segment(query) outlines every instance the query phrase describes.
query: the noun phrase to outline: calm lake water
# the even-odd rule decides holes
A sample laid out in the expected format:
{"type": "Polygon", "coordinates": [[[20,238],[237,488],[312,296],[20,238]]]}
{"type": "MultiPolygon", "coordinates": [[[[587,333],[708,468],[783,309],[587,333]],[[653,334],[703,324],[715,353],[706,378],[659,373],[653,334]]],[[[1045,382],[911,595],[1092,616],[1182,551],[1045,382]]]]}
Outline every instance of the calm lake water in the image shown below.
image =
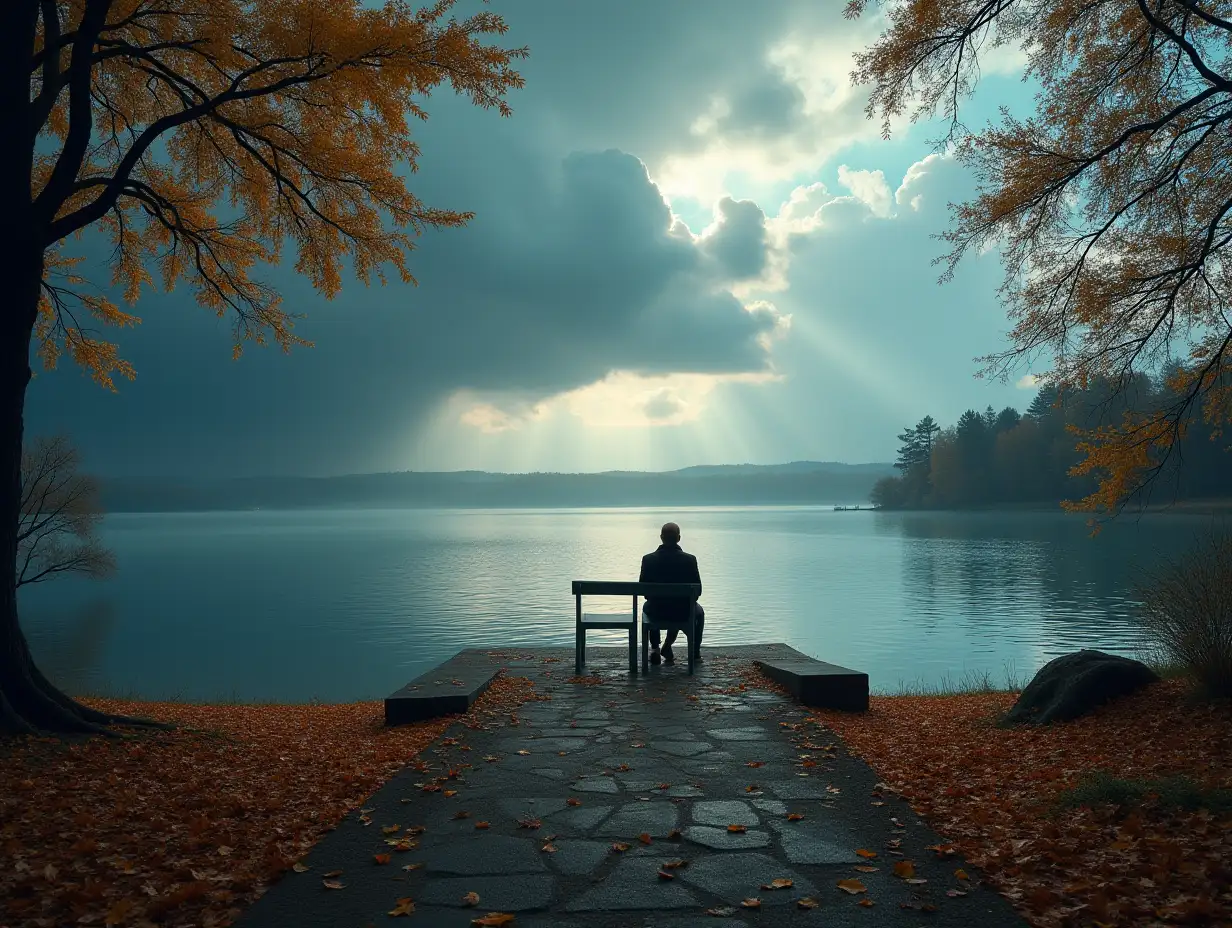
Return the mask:
{"type": "MultiPolygon", "coordinates": [[[[381,698],[464,646],[572,645],[571,579],[635,579],[641,555],[655,547],[659,525],[671,517],[683,525],[683,547],[700,558],[708,644],[782,641],[821,659],[867,671],[874,689],[894,691],[902,684],[933,684],[975,673],[1027,677],[1053,656],[1084,646],[1131,654],[1139,647],[1132,583],[1159,561],[1184,549],[1214,518],[1171,514],[1123,518],[1092,540],[1082,519],[1055,513],[872,513],[803,506],[677,510],[342,510],[119,514],[107,517],[103,535],[118,557],[119,573],[107,582],[63,579],[22,590],[23,621],[35,656],[54,679],[69,690],[155,698],[332,701],[381,698]]],[[[596,611],[612,611],[627,600],[595,601],[596,611]]]]}

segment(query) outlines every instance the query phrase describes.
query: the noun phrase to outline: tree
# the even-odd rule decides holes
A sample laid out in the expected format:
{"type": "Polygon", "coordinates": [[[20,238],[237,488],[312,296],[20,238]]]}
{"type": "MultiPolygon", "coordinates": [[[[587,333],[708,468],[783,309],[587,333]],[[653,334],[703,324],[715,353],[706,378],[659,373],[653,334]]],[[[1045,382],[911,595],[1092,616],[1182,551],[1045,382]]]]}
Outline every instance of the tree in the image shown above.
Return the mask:
{"type": "Polygon", "coordinates": [[[927,460],[931,454],[933,443],[941,428],[930,415],[926,415],[918,422],[914,428],[916,440],[921,450],[923,458],[927,460]]]}
{"type": "Polygon", "coordinates": [[[905,473],[920,462],[923,458],[924,450],[920,442],[920,438],[915,429],[909,427],[897,436],[900,446],[894,467],[905,473]]]}
{"type": "Polygon", "coordinates": [[[36,439],[23,454],[21,513],[17,536],[16,587],[44,581],[62,573],[78,573],[97,578],[109,575],[115,568],[114,556],[102,544],[95,533],[103,515],[98,503],[98,484],[93,478],[77,473],[78,455],[66,437],[56,437],[36,439]]]}
{"type": "Polygon", "coordinates": [[[998,413],[994,425],[994,429],[997,434],[1011,430],[1018,426],[1021,421],[1021,416],[1015,408],[1006,406],[998,413]]]}
{"type": "MultiPolygon", "coordinates": [[[[1186,361],[1168,382],[1172,400],[1153,409],[1134,408],[1115,423],[1079,428],[1080,473],[1099,478],[1095,490],[1069,507],[1116,514],[1138,489],[1156,477],[1196,418],[1215,426],[1232,422],[1232,315],[1229,308],[1232,184],[1225,141],[1232,124],[1232,24],[1226,5],[1204,0],[1091,0],[1084,2],[968,0],[902,0],[886,5],[889,26],[875,43],[857,56],[853,80],[872,85],[867,114],[881,116],[887,138],[892,118],[911,109],[914,118],[941,115],[949,126],[938,144],[955,146],[958,159],[973,170],[981,186],[975,199],[954,208],[952,228],[940,236],[950,244],[941,281],[949,280],[964,254],[1000,244],[1006,271],[1001,295],[1015,323],[1009,349],[985,358],[985,372],[1003,377],[1046,352],[1054,367],[1040,376],[1046,385],[1082,388],[1101,375],[1119,390],[1178,356],[1186,361]],[[981,51],[1000,45],[1019,46],[1028,56],[1028,71],[1041,85],[1036,116],[1023,120],[1003,112],[1000,123],[977,133],[962,125],[959,106],[979,82],[981,51]]],[[[879,0],[848,0],[845,15],[856,18],[879,0]]]]}
{"type": "MultiPolygon", "coordinates": [[[[477,105],[509,114],[505,93],[523,82],[511,66],[526,50],[494,47],[485,38],[507,31],[501,18],[487,11],[462,20],[446,19],[453,0],[414,12],[405,0],[389,0],[380,9],[345,0],[9,0],[0,14],[0,105],[7,123],[0,145],[0,214],[16,233],[0,254],[0,276],[9,292],[0,316],[0,540],[5,563],[15,565],[20,514],[23,413],[32,346],[49,367],[65,352],[109,388],[114,374],[134,375],[115,346],[92,335],[85,323],[124,326],[140,321],[88,287],[63,243],[82,232],[110,236],[113,274],[129,304],[148,286],[187,283],[203,306],[234,321],[234,351],[272,339],[285,350],[303,344],[276,292],[252,274],[259,265],[280,260],[289,243],[297,267],[326,298],[340,291],[344,262],[360,281],[384,280],[387,267],[413,283],[406,261],[415,237],[428,227],[461,225],[471,214],[428,208],[407,189],[402,168],[414,169],[418,153],[407,118],[426,118],[423,99],[445,80],[477,105]]],[[[117,718],[83,706],[58,691],[33,664],[18,621],[15,574],[5,569],[0,590],[0,731],[102,731],[117,718]]]]}

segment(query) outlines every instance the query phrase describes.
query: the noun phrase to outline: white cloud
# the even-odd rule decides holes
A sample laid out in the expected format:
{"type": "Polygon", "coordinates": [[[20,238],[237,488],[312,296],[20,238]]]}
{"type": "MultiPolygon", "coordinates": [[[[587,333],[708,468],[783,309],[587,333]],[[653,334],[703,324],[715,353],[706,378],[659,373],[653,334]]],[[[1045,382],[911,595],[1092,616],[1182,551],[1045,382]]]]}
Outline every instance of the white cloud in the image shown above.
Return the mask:
{"type": "Polygon", "coordinates": [[[843,164],[838,167],[838,179],[857,199],[866,204],[874,216],[884,217],[890,216],[891,194],[882,170],[854,170],[843,164]]]}
{"type": "Polygon", "coordinates": [[[1015,381],[1015,387],[1022,390],[1032,390],[1036,388],[1040,380],[1039,377],[1033,374],[1026,374],[1015,381]]]}
{"type": "MultiPolygon", "coordinates": [[[[854,86],[850,80],[854,53],[869,46],[880,26],[872,17],[848,22],[838,18],[821,34],[807,36],[790,32],[765,50],[762,74],[716,91],[689,126],[694,146],[653,159],[650,172],[668,198],[691,197],[702,202],[713,202],[729,191],[729,180],[737,175],[756,185],[769,185],[815,173],[838,152],[856,143],[873,141],[880,137],[880,121],[865,117],[868,88],[854,86]]],[[[906,117],[894,121],[895,127],[906,126],[906,117]]]]}

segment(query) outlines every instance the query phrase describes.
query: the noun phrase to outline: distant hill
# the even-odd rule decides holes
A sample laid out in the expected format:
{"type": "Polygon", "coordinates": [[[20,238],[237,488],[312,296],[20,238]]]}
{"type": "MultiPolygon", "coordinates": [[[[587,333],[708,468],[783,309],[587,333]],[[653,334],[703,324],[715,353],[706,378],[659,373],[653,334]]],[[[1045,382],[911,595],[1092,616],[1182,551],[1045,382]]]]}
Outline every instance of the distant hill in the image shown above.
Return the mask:
{"type": "Polygon", "coordinates": [[[547,473],[511,474],[477,471],[376,473],[319,478],[297,477],[262,477],[204,480],[164,477],[133,477],[102,479],[100,500],[107,511],[188,511],[269,508],[273,509],[331,507],[387,508],[552,508],[737,505],[849,504],[866,502],[877,479],[895,472],[890,464],[843,464],[835,462],[795,462],[778,465],[701,465],[668,472],[547,473]]]}

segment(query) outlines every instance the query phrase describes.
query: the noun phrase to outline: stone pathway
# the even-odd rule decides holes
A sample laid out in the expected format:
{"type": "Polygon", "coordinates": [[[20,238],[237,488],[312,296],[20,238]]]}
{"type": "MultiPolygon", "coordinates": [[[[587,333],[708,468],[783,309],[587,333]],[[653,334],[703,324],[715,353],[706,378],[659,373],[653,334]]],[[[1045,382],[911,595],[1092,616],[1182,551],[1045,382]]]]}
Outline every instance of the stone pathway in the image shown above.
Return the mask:
{"type": "Polygon", "coordinates": [[[510,928],[645,926],[954,926],[1026,928],[1007,901],[978,882],[979,874],[957,857],[942,859],[927,846],[945,843],[894,795],[878,795],[876,775],[831,733],[800,723],[809,711],[770,691],[738,687],[756,647],[708,649],[693,679],[681,663],[630,679],[624,649],[590,647],[590,671],[601,684],[571,683],[571,653],[543,648],[490,654],[513,675],[531,677],[550,700],[527,703],[504,727],[481,731],[456,724],[417,764],[405,768],[320,842],[304,860],[310,870],[288,874],[237,920],[238,928],[398,925],[387,913],[409,896],[416,907],[404,924],[455,928],[494,911],[514,914],[510,928]],[[894,875],[893,864],[912,860],[917,884],[894,875]],[[837,885],[857,878],[867,890],[852,896],[837,885]],[[324,887],[325,875],[338,870],[339,890],[324,887]],[[762,889],[777,880],[792,880],[790,888],[762,889]],[[390,847],[410,831],[407,851],[390,847]],[[743,909],[741,901],[757,897],[760,909],[743,909]],[[972,878],[969,884],[954,875],[961,866],[972,878]],[[373,855],[388,853],[389,864],[377,864],[373,855]],[[817,908],[800,908],[801,899],[815,900],[817,908]]]}

